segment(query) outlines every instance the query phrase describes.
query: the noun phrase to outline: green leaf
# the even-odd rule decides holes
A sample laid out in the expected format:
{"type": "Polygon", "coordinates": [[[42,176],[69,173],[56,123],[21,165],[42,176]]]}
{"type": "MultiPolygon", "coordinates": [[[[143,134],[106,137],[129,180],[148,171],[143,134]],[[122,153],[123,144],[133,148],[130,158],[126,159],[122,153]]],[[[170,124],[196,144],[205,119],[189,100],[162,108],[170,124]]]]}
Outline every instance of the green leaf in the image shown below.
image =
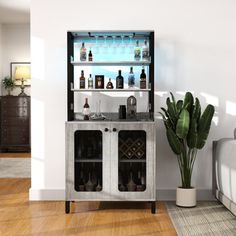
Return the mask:
{"type": "Polygon", "coordinates": [[[198,98],[195,98],[195,104],[193,109],[192,116],[195,120],[196,118],[196,122],[197,120],[198,122],[201,115],[201,108],[200,103],[198,98]]]}
{"type": "Polygon", "coordinates": [[[190,121],[189,114],[188,110],[184,109],[180,112],[179,118],[177,122],[176,130],[176,134],[179,138],[183,139],[187,136],[189,129],[189,123],[190,121]]]}
{"type": "Polygon", "coordinates": [[[189,111],[191,113],[192,108],[193,104],[193,97],[191,93],[189,92],[188,91],[185,95],[183,107],[189,111]]]}
{"type": "Polygon", "coordinates": [[[197,128],[197,122],[195,118],[192,118],[190,122],[190,126],[189,131],[187,137],[187,144],[189,148],[196,148],[198,135],[197,128]]]}
{"type": "Polygon", "coordinates": [[[182,144],[175,133],[171,128],[168,128],[166,131],[168,141],[173,152],[177,155],[179,155],[181,153],[182,149],[182,144]]]}
{"type": "Polygon", "coordinates": [[[181,108],[182,110],[183,104],[183,100],[178,100],[176,105],[178,113],[179,111],[180,113],[181,108]]]}
{"type": "Polygon", "coordinates": [[[198,149],[202,149],[203,148],[205,144],[210,130],[211,124],[215,109],[213,108],[215,107],[209,104],[206,108],[201,117],[199,121],[198,130],[198,134],[197,147],[198,149]]]}

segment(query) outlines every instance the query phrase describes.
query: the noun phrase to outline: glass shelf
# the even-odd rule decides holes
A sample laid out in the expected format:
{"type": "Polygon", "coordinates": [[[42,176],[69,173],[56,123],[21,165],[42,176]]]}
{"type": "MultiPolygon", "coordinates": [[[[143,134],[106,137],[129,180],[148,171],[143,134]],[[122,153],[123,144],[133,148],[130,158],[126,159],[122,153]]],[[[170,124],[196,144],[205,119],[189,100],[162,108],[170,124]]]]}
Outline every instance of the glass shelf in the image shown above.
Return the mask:
{"type": "Polygon", "coordinates": [[[102,162],[102,160],[100,159],[77,159],[75,160],[76,164],[78,162],[83,162],[86,163],[84,162],[89,163],[98,162],[102,162]]]}
{"type": "Polygon", "coordinates": [[[71,61],[71,65],[72,64],[75,66],[136,66],[134,65],[139,66],[150,65],[151,63],[151,61],[103,61],[97,62],[91,61],[93,62],[85,61],[71,61]]]}
{"type": "Polygon", "coordinates": [[[148,92],[152,90],[150,89],[141,89],[135,88],[137,89],[133,88],[135,89],[79,89],[71,88],[71,91],[78,92],[148,92]]]}
{"type": "Polygon", "coordinates": [[[146,160],[144,159],[123,159],[125,160],[120,159],[119,161],[121,162],[130,163],[135,163],[146,162],[146,160]]]}

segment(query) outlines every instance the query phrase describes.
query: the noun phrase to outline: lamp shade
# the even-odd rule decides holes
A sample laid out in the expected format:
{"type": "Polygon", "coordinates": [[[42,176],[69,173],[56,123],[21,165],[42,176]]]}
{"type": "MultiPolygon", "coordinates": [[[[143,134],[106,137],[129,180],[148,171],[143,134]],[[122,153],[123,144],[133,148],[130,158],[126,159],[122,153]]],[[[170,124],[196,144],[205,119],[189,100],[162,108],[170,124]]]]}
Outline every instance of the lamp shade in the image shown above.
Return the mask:
{"type": "Polygon", "coordinates": [[[30,79],[30,70],[29,66],[17,66],[15,72],[15,79],[18,80],[22,80],[20,79],[26,80],[30,79]]]}

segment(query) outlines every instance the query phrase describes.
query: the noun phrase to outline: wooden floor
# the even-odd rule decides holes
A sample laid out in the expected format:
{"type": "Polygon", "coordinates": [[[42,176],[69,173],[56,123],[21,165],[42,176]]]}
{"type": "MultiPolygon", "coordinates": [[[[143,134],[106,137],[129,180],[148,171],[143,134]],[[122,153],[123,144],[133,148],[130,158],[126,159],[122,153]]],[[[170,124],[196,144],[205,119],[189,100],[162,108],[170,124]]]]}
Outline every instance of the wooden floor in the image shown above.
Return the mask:
{"type": "Polygon", "coordinates": [[[31,157],[31,153],[0,153],[0,158],[29,158],[31,157]]]}
{"type": "Polygon", "coordinates": [[[71,213],[67,215],[64,212],[64,202],[28,202],[28,192],[30,185],[30,179],[0,179],[0,236],[27,235],[47,236],[76,235],[105,236],[123,236],[128,235],[132,236],[143,235],[164,235],[168,236],[177,235],[163,203],[157,203],[158,212],[154,215],[150,213],[150,205],[145,203],[122,203],[102,202],[104,203],[95,202],[73,203],[71,209],[71,213]]]}

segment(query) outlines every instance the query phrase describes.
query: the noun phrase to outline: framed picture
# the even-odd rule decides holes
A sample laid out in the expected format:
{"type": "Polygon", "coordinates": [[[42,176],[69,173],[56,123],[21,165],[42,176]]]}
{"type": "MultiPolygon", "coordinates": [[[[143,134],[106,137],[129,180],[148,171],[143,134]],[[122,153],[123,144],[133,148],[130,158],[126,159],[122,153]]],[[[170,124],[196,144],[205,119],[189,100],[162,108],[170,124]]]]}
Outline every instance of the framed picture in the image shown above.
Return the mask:
{"type": "Polygon", "coordinates": [[[31,84],[31,66],[30,62],[11,62],[10,65],[10,75],[15,81],[16,86],[20,86],[22,82],[21,83],[22,77],[24,80],[24,85],[26,86],[30,86],[31,84]]]}
{"type": "Polygon", "coordinates": [[[104,75],[95,75],[95,88],[98,89],[104,89],[104,75]]]}

